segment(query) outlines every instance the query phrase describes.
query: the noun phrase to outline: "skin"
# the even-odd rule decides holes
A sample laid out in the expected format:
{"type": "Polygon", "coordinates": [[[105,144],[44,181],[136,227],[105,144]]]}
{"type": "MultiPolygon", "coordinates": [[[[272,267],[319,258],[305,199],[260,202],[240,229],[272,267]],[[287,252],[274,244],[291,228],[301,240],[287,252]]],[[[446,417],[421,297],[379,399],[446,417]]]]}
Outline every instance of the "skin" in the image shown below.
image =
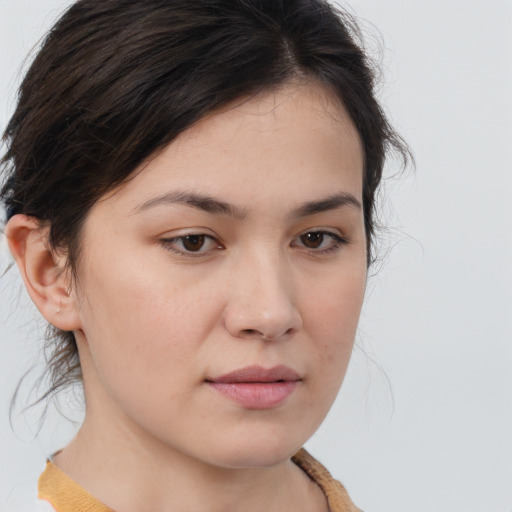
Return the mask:
{"type": "Polygon", "coordinates": [[[72,443],[55,457],[56,464],[101,501],[119,511],[327,510],[324,495],[289,459],[321,424],[339,391],[351,354],[366,283],[366,249],[362,202],[363,156],[359,137],[345,110],[325,87],[313,83],[294,84],[231,105],[203,119],[138,169],[131,180],[96,203],[85,220],[77,284],[63,270],[66,256],[47,249],[47,229],[22,214],[12,218],[7,227],[8,240],[31,296],[46,319],[58,327],[75,332],[83,370],[87,413],[83,426],[72,443]],[[217,392],[206,381],[252,364],[267,368],[285,364],[301,376],[291,395],[276,407],[260,410],[249,409],[217,392]],[[176,200],[176,192],[206,196],[229,205],[229,211],[211,211],[176,200]],[[336,195],[351,201],[307,212],[304,204],[319,203],[336,195]],[[181,236],[204,234],[205,239],[192,239],[194,252],[181,236]]]}

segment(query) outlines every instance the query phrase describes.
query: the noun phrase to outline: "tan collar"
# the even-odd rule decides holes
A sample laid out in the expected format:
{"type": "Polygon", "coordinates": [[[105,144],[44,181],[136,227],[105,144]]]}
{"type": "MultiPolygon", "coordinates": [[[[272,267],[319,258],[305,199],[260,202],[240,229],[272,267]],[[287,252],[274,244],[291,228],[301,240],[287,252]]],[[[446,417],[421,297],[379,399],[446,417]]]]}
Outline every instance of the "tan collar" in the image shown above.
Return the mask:
{"type": "MultiPolygon", "coordinates": [[[[49,460],[45,469],[39,478],[38,487],[39,498],[48,501],[59,512],[115,512],[101,503],[70,478],[49,460]]],[[[304,449],[301,449],[291,460],[304,471],[323,491],[327,498],[330,512],[360,512],[358,508],[353,504],[342,484],[334,479],[327,470],[304,449]]]]}
{"type": "Polygon", "coordinates": [[[38,483],[38,495],[39,499],[48,501],[57,512],[113,512],[111,509],[102,504],[70,478],[51,461],[47,461],[46,468],[40,476],[38,483]]]}
{"type": "Polygon", "coordinates": [[[329,512],[362,512],[353,503],[343,485],[338,481],[334,479],[326,468],[308,453],[305,449],[301,449],[296,455],[292,457],[292,461],[306,473],[323,491],[326,496],[329,506],[329,512]]]}

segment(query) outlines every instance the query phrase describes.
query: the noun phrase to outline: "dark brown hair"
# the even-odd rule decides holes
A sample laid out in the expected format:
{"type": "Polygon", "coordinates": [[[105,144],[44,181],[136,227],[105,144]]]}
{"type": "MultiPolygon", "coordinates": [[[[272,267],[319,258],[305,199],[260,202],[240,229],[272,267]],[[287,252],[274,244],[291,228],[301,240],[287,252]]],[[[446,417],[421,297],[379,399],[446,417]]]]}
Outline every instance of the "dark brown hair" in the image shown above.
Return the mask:
{"type": "MultiPolygon", "coordinates": [[[[80,252],[81,227],[91,206],[105,193],[124,182],[141,163],[206,114],[234,100],[277,87],[295,78],[317,81],[328,86],[344,104],[362,140],[365,160],[363,198],[369,265],[372,261],[375,224],[375,195],[381,179],[385,157],[390,150],[397,151],[406,161],[408,154],[406,146],[390,126],[375,97],[374,73],[361,46],[356,43],[358,29],[350,16],[333,8],[326,0],[80,0],[69,8],[49,33],[21,85],[17,106],[3,137],[7,150],[1,162],[5,181],[0,196],[7,208],[7,217],[20,213],[35,217],[50,228],[50,247],[66,249],[70,270],[75,271],[80,252]]],[[[54,330],[46,342],[50,350],[51,389],[45,396],[80,378],[80,366],[73,333],[54,330]]]]}

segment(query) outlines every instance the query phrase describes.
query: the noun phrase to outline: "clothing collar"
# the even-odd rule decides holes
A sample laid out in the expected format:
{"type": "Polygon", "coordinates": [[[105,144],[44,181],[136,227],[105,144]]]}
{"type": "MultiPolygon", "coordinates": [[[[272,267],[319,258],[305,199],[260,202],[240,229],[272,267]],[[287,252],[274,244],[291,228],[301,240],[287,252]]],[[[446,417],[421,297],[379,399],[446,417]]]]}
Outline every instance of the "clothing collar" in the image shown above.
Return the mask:
{"type": "MultiPolygon", "coordinates": [[[[59,512],[115,512],[100,502],[69,477],[50,460],[48,460],[46,467],[39,479],[38,486],[39,499],[46,500],[59,512]]],[[[292,461],[306,473],[323,491],[327,499],[330,512],[360,512],[351,500],[342,484],[333,478],[326,468],[310,455],[304,448],[292,457],[292,461]]]]}

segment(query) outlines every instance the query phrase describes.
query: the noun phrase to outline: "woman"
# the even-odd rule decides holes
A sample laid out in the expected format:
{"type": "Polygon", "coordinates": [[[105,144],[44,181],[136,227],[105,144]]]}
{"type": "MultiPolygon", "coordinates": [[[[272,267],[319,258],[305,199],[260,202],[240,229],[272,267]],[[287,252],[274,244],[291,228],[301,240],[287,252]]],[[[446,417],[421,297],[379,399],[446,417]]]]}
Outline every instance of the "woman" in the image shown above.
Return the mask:
{"type": "Polygon", "coordinates": [[[51,394],[78,379],[83,383],[86,406],[85,422],[71,443],[52,457],[39,481],[39,498],[58,512],[77,510],[236,510],[357,511],[341,484],[301,447],[322,422],[339,390],[350,356],[372,256],[375,198],[387,150],[406,151],[373,97],[373,75],[361,48],[354,41],[352,20],[320,0],[198,0],[79,0],[53,28],[22,83],[18,106],[6,130],[5,183],[2,192],[8,219],[5,230],[10,249],[34,303],[52,327],[51,394]]]}

